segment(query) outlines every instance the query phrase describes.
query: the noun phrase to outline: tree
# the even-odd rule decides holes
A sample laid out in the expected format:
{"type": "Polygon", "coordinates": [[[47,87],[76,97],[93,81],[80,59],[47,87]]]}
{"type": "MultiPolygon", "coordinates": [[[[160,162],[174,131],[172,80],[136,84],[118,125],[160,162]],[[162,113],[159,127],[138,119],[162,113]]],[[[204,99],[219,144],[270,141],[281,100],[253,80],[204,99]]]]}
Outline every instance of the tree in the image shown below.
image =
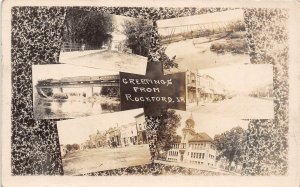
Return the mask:
{"type": "Polygon", "coordinates": [[[158,126],[157,133],[157,141],[156,145],[158,154],[158,156],[160,159],[162,155],[159,153],[164,152],[165,152],[171,149],[173,144],[180,141],[181,137],[177,135],[176,131],[180,124],[181,117],[173,110],[166,110],[162,112],[161,120],[161,124],[158,126]]]}
{"type": "MultiPolygon", "coordinates": [[[[154,27],[148,23],[148,21],[141,19],[136,19],[138,20],[130,21],[126,21],[124,25],[124,31],[123,31],[127,38],[125,42],[126,47],[131,48],[133,53],[138,55],[147,56],[148,56],[151,41],[150,40],[152,36],[152,30],[154,30],[154,27]]],[[[158,50],[159,56],[160,54],[160,59],[159,59],[162,64],[164,69],[167,70],[171,68],[178,68],[178,64],[175,61],[176,55],[171,58],[170,58],[165,54],[166,48],[167,47],[160,47],[158,50]]]]}
{"type": "Polygon", "coordinates": [[[108,14],[104,13],[100,11],[86,11],[78,7],[73,7],[68,9],[65,20],[65,24],[63,40],[64,42],[79,43],[83,43],[95,47],[100,47],[106,42],[108,42],[111,37],[110,33],[113,31],[112,17],[108,14]]]}
{"type": "Polygon", "coordinates": [[[216,146],[219,153],[217,157],[215,158],[219,161],[221,157],[225,157],[227,158],[229,162],[230,167],[233,161],[236,164],[240,164],[245,153],[246,132],[243,128],[239,127],[234,127],[234,128],[219,135],[215,135],[214,139],[215,143],[216,146]]]}
{"type": "Polygon", "coordinates": [[[73,144],[72,147],[73,150],[79,150],[80,146],[77,144],[73,144]]]}
{"type": "Polygon", "coordinates": [[[163,66],[164,71],[165,70],[168,70],[172,68],[178,68],[178,64],[175,62],[176,56],[176,55],[171,58],[169,58],[169,56],[165,53],[166,49],[166,47],[162,47],[164,48],[161,48],[159,52],[160,56],[160,60],[163,66]]]}
{"type": "Polygon", "coordinates": [[[125,34],[127,38],[125,42],[125,46],[131,49],[133,53],[138,55],[145,56],[147,57],[148,55],[150,44],[151,32],[153,28],[153,26],[149,24],[150,23],[146,20],[142,19],[135,19],[131,21],[125,21],[124,25],[124,29],[123,33],[125,34]]]}
{"type": "Polygon", "coordinates": [[[68,144],[67,143],[66,148],[69,152],[70,151],[72,150],[72,145],[68,144]]]}

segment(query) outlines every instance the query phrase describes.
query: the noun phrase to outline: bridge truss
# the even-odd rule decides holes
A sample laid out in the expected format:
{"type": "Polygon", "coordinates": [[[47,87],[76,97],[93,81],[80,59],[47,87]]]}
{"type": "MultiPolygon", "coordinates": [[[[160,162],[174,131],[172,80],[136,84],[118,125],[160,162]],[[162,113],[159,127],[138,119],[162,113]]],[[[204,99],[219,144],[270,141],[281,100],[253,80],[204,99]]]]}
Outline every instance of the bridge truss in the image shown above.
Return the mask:
{"type": "Polygon", "coordinates": [[[161,43],[163,44],[167,44],[187,39],[209,36],[214,34],[223,33],[227,33],[232,32],[239,28],[241,28],[245,25],[241,22],[211,22],[207,23],[191,24],[175,26],[160,27],[159,26],[158,31],[161,37],[161,43]]]}

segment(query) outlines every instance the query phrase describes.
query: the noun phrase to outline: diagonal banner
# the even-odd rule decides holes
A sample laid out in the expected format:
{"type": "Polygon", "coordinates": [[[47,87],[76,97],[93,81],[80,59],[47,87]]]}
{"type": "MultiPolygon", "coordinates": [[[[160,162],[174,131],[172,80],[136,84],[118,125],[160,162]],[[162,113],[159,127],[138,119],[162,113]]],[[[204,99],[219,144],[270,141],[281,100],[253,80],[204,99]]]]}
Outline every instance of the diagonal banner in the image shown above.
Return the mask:
{"type": "Polygon", "coordinates": [[[169,108],[184,110],[186,109],[186,98],[185,73],[177,73],[163,76],[160,63],[148,66],[147,72],[146,76],[120,72],[120,84],[121,110],[127,110],[139,108],[144,108],[145,114],[147,115],[156,116],[160,115],[162,109],[169,108]]]}

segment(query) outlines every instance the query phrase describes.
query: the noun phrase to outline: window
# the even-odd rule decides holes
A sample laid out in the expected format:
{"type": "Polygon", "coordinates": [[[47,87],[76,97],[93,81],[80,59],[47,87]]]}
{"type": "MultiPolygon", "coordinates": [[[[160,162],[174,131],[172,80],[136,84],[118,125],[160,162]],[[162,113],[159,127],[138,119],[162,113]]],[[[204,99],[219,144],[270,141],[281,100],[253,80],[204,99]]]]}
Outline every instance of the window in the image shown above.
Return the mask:
{"type": "Polygon", "coordinates": [[[202,154],[202,159],[204,159],[205,155],[205,153],[202,154]]]}

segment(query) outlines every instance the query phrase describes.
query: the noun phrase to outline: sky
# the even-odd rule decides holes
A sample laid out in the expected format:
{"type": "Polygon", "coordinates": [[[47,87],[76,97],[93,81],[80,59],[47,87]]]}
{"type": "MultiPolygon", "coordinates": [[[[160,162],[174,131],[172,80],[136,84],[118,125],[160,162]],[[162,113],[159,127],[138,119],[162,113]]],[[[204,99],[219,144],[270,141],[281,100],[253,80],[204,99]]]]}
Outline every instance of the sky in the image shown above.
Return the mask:
{"type": "Polygon", "coordinates": [[[60,79],[64,77],[89,76],[93,76],[110,75],[115,75],[119,74],[118,72],[114,71],[103,70],[94,68],[84,67],[67,64],[50,64],[48,65],[34,65],[32,66],[33,84],[34,85],[36,84],[38,80],[50,79],[60,79]]]}
{"type": "Polygon", "coordinates": [[[135,122],[134,116],[139,115],[137,114],[143,113],[143,109],[136,109],[134,110],[130,110],[119,112],[110,113],[102,114],[94,116],[85,117],[74,119],[59,121],[57,123],[58,132],[60,144],[72,144],[77,143],[79,144],[84,142],[89,139],[89,134],[96,134],[97,130],[102,131],[107,130],[111,127],[119,126],[133,122],[135,122]]]}
{"type": "Polygon", "coordinates": [[[126,20],[127,21],[132,21],[137,19],[131,17],[125,16],[116,15],[112,15],[113,23],[114,25],[117,29],[118,30],[121,32],[123,32],[124,28],[123,26],[126,20]]]}
{"type": "Polygon", "coordinates": [[[226,22],[237,21],[239,20],[244,21],[243,13],[243,9],[237,9],[235,10],[231,10],[219,12],[211,13],[204,14],[191,16],[176,18],[160,20],[157,21],[158,31],[160,35],[164,35],[169,33],[165,33],[162,29],[158,29],[161,27],[168,27],[186,25],[201,24],[215,22],[226,22]]]}
{"type": "Polygon", "coordinates": [[[210,68],[198,70],[199,74],[204,74],[212,76],[216,80],[224,85],[228,90],[235,91],[241,93],[247,93],[251,91],[257,87],[272,83],[273,81],[273,66],[269,64],[234,64],[232,65],[225,65],[221,67],[214,68],[210,68]]]}
{"type": "MultiPolygon", "coordinates": [[[[217,116],[213,114],[208,114],[192,113],[193,118],[195,122],[195,131],[198,133],[203,132],[207,133],[213,139],[216,134],[220,134],[235,127],[239,126],[243,128],[243,129],[247,129],[248,127],[249,121],[245,120],[237,119],[239,118],[223,117],[217,116]]],[[[181,117],[181,122],[180,120],[181,125],[177,130],[177,135],[182,135],[182,130],[185,126],[186,125],[185,121],[191,116],[191,112],[176,110],[176,114],[179,114],[181,117]]]]}

